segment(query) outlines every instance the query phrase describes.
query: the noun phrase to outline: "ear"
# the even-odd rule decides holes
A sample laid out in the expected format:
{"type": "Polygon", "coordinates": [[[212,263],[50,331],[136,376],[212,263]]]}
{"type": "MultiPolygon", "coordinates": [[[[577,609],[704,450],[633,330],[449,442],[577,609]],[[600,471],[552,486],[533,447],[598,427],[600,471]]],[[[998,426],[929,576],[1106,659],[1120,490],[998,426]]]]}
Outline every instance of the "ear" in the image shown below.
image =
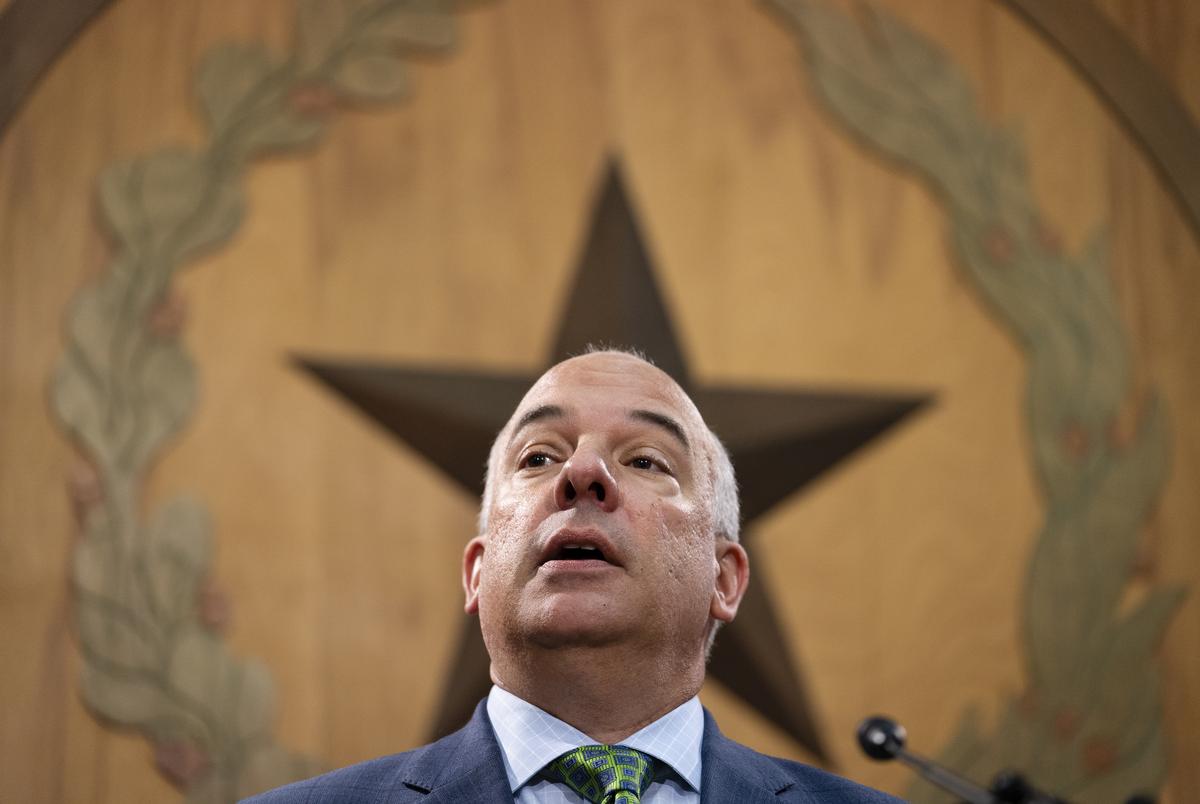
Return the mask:
{"type": "Polygon", "coordinates": [[[733,620],[748,586],[749,578],[749,566],[747,553],[741,545],[727,539],[717,537],[715,547],[715,560],[717,571],[710,611],[711,618],[727,623],[733,620]]]}
{"type": "Polygon", "coordinates": [[[463,585],[466,598],[464,609],[467,614],[478,614],[478,600],[483,557],[485,550],[486,539],[480,535],[470,541],[465,548],[463,562],[463,585]]]}

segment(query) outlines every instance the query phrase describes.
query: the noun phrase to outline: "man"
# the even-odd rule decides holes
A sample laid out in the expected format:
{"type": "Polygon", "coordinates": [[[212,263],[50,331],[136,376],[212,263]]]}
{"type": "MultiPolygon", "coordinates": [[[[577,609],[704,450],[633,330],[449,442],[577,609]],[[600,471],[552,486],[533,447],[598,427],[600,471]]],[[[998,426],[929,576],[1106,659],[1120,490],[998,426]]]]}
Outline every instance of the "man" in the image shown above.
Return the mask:
{"type": "Polygon", "coordinates": [[[600,350],[551,367],[529,391],[491,448],[478,536],[465,547],[463,573],[467,613],[478,613],[491,664],[493,689],[464,729],[429,746],[347,768],[254,798],[260,804],[290,802],[599,802],[603,804],[663,804],[673,802],[893,802],[897,799],[798,763],[764,756],[723,737],[696,697],[704,680],[706,656],[717,628],[734,618],[750,577],[746,552],[738,542],[737,489],[728,455],[684,391],[662,371],[632,354],[600,350]]]}

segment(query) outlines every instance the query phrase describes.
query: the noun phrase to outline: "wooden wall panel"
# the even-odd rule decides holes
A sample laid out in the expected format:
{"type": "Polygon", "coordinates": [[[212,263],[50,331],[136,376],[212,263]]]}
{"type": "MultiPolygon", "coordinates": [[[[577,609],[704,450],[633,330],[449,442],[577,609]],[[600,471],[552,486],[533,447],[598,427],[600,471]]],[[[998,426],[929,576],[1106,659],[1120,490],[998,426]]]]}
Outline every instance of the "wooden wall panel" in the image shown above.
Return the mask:
{"type": "MultiPolygon", "coordinates": [[[[282,705],[279,734],[287,745],[341,764],[421,743],[443,679],[459,611],[457,555],[473,527],[474,503],[291,366],[294,353],[523,370],[541,366],[564,301],[593,190],[609,155],[619,155],[692,368],[705,381],[933,391],[937,404],[763,520],[756,581],[771,585],[839,767],[856,778],[901,792],[908,774],[858,759],[851,732],[862,714],[888,710],[908,724],[915,748],[938,751],[969,704],[989,712],[1023,685],[1018,632],[1021,582],[1042,514],[1022,420],[1024,358],[962,277],[945,241],[945,214],[925,186],[849,138],[815,100],[793,38],[755,3],[501,0],[463,12],[458,53],[417,65],[412,100],[398,108],[342,111],[316,151],[256,164],[246,186],[250,212],[231,246],[191,266],[176,286],[187,315],[182,336],[200,368],[203,402],[148,483],[149,502],[184,491],[208,505],[217,524],[219,585],[232,603],[231,645],[271,666],[282,705]]],[[[170,799],[144,740],[101,728],[80,705],[67,572],[75,526],[65,487],[78,463],[47,413],[46,384],[59,353],[62,315],[73,292],[106,266],[110,248],[93,212],[92,179],[105,164],[173,142],[198,143],[203,136],[187,81],[202,52],[219,40],[253,38],[280,49],[290,32],[289,2],[177,4],[121,0],[55,66],[0,142],[0,712],[0,800],[111,802],[170,799]]],[[[1136,148],[1055,51],[995,3],[894,0],[887,7],[948,51],[972,81],[987,117],[1013,123],[1025,135],[1035,193],[1065,250],[1076,251],[1095,226],[1111,226],[1114,277],[1137,348],[1139,381],[1158,386],[1172,409],[1173,471],[1148,534],[1143,580],[1199,581],[1200,425],[1190,413],[1200,390],[1200,333],[1191,307],[1200,295],[1200,245],[1136,148]]],[[[1180,804],[1199,796],[1200,606],[1192,593],[1163,642],[1163,687],[1173,766],[1167,800],[1180,804]]],[[[1198,115],[1196,11],[1184,0],[1103,4],[1198,115]]],[[[769,752],[801,757],[796,746],[713,685],[703,693],[727,732],[769,752]]]]}

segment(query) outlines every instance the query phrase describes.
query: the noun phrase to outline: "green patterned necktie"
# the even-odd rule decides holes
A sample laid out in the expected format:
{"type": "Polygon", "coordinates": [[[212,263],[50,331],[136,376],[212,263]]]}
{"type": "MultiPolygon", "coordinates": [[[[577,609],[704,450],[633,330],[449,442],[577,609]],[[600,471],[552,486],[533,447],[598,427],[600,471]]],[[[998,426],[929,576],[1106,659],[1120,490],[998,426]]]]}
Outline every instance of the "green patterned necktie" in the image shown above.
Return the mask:
{"type": "Polygon", "coordinates": [[[547,766],[551,778],[562,781],[593,804],[640,804],[642,794],[650,784],[654,776],[653,760],[645,754],[624,746],[589,745],[577,748],[561,756],[547,766]]]}

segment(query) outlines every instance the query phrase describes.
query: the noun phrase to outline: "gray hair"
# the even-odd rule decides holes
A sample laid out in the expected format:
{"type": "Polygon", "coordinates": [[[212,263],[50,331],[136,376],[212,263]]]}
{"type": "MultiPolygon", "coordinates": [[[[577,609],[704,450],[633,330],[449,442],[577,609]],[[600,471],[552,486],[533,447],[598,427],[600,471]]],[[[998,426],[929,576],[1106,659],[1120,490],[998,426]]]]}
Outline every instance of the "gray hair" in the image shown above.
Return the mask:
{"type": "MultiPolygon", "coordinates": [[[[709,477],[711,492],[711,517],[714,535],[737,543],[740,535],[740,505],[736,477],[729,453],[717,435],[710,429],[706,428],[708,439],[706,454],[709,466],[709,477]]],[[[503,437],[508,428],[507,422],[497,435],[490,450],[485,469],[484,491],[478,517],[478,534],[486,534],[488,513],[494,495],[493,482],[503,444],[503,437]]],[[[639,350],[589,345],[583,354],[620,354],[632,357],[653,366],[653,362],[639,350]]]]}

